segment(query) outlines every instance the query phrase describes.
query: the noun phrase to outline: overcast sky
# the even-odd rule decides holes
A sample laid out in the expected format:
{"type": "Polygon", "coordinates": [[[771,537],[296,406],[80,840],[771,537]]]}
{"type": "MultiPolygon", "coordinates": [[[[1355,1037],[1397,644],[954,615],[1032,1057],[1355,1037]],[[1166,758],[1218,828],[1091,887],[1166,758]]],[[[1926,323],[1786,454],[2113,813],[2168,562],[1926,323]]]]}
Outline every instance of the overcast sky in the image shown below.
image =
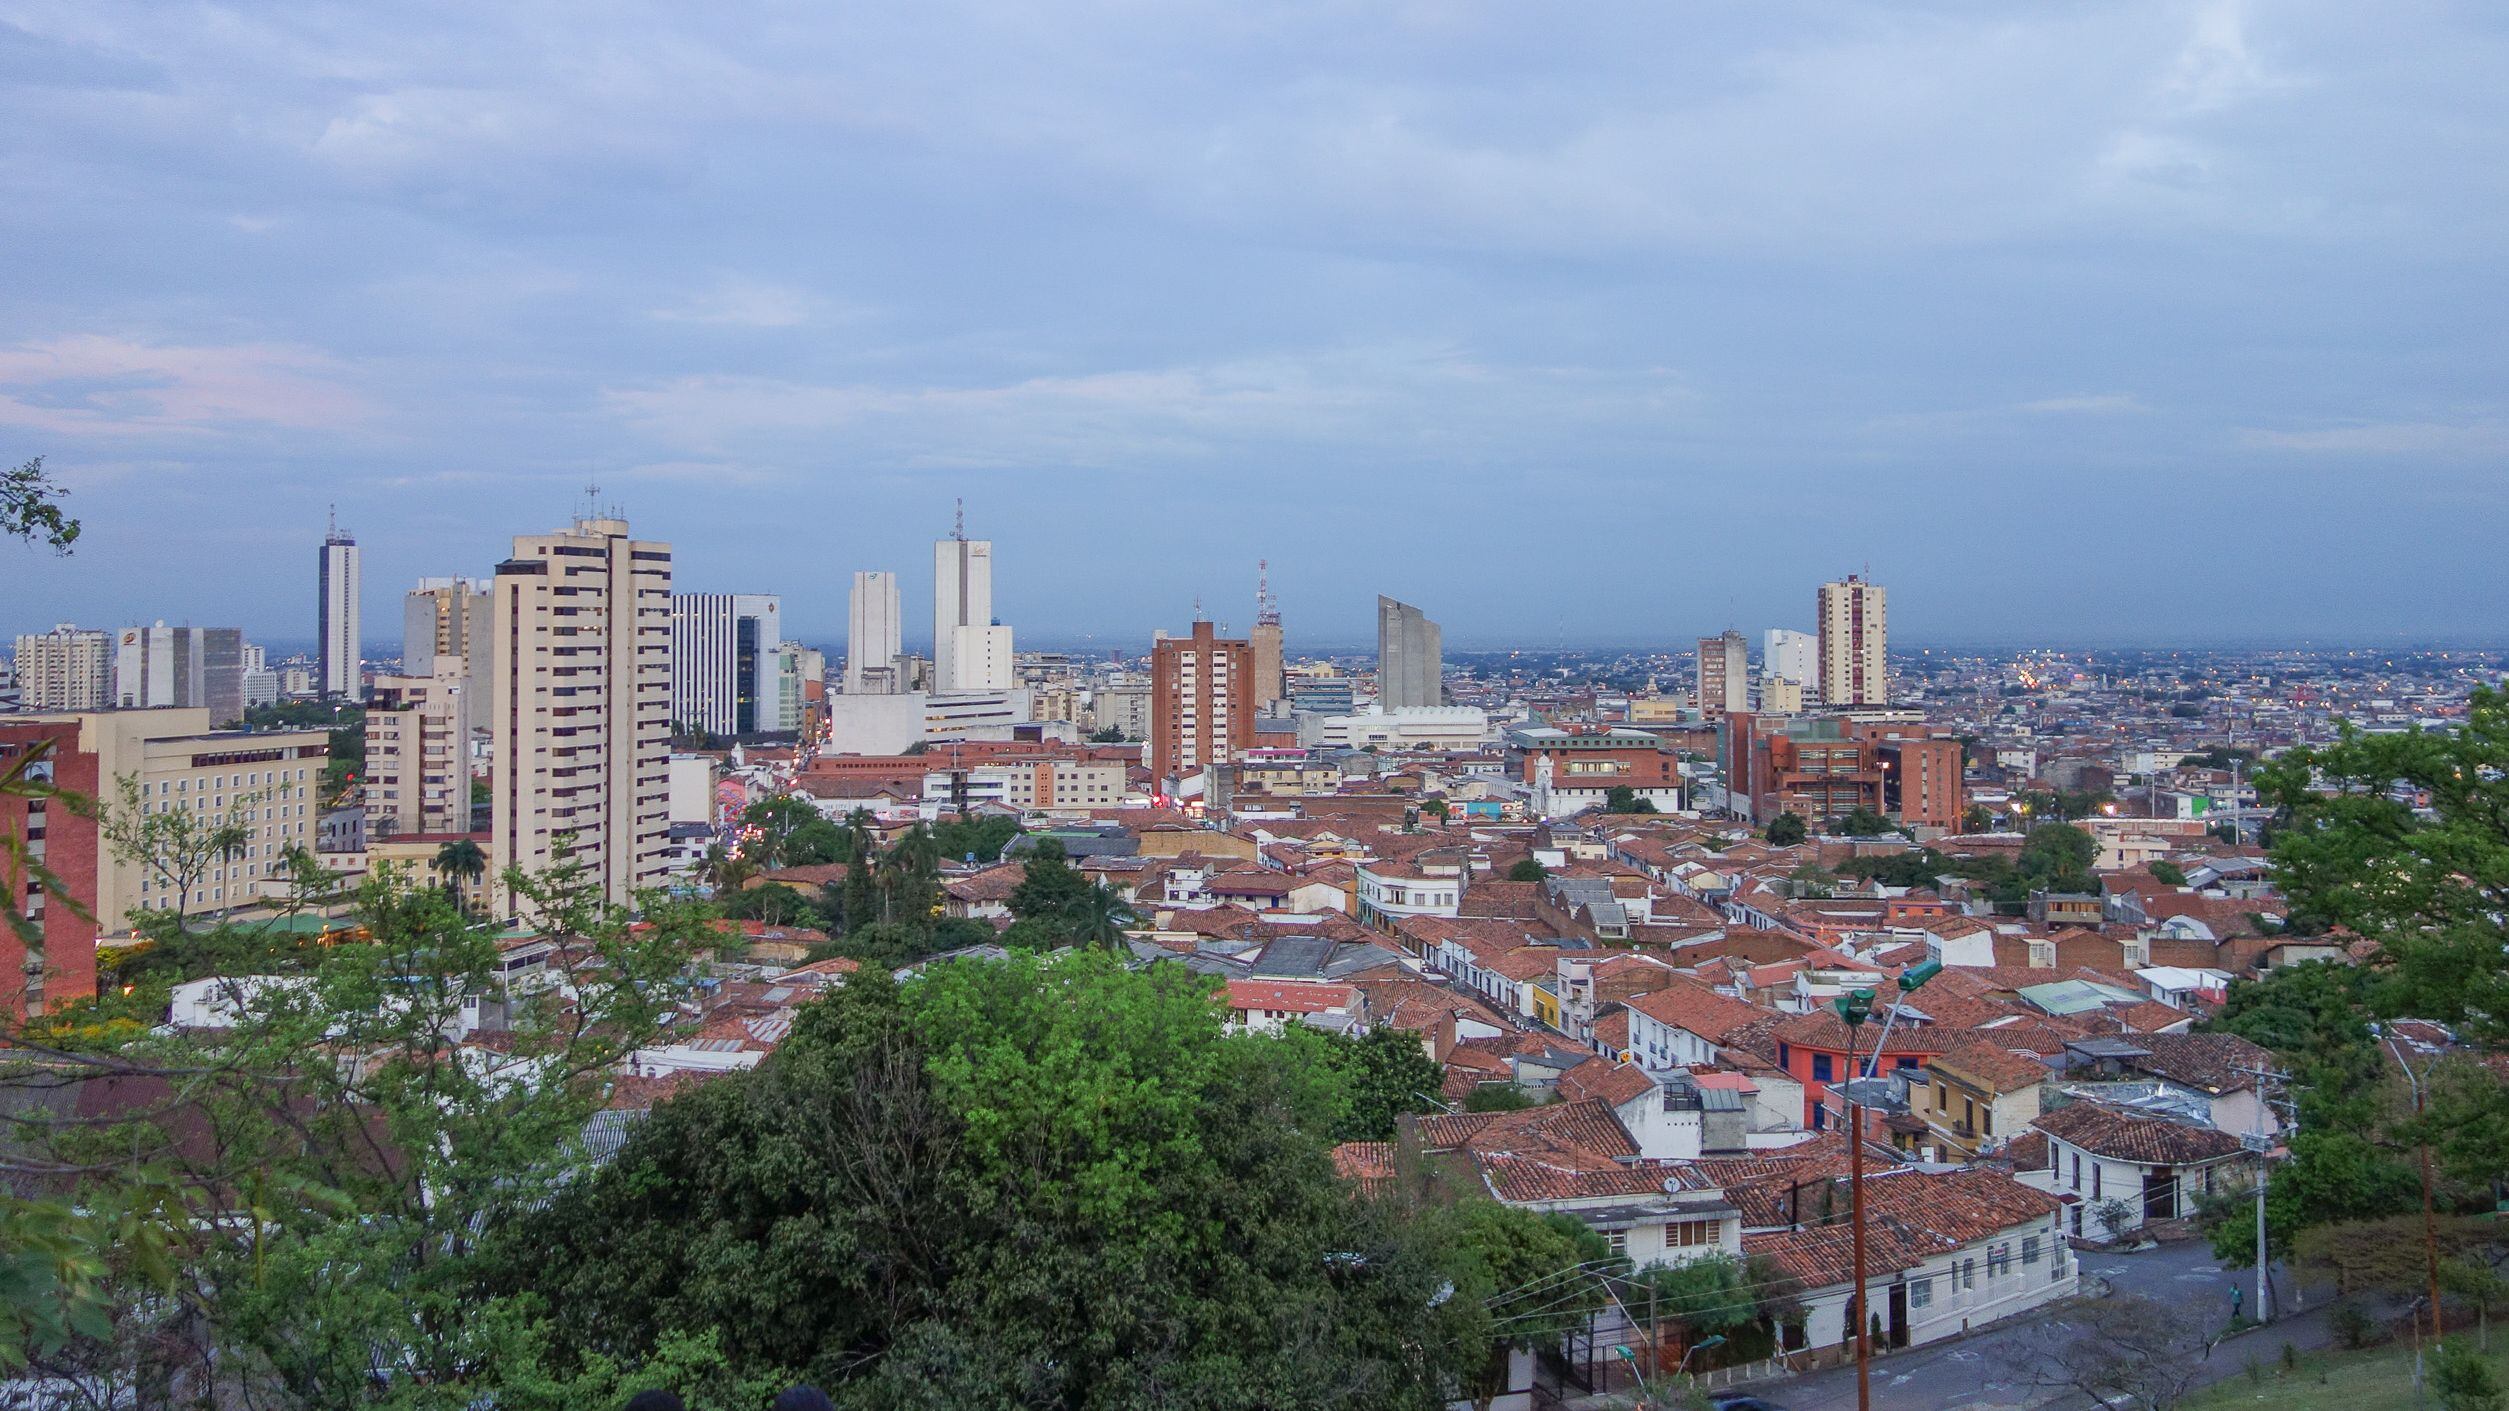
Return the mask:
{"type": "Polygon", "coordinates": [[[73,559],[0,547],[0,627],[182,619],[309,639],[325,505],[365,544],[370,639],[391,638],[394,596],[419,574],[484,573],[513,535],[562,525],[590,481],[679,554],[683,588],[780,592],[798,636],[839,636],[852,569],[903,570],[911,620],[928,620],[929,546],[964,495],[970,532],[997,542],[999,615],[1032,637],[1140,643],[1203,601],[1241,628],[1266,555],[1293,643],[1367,639],[1379,590],[1423,604],[1456,644],[1666,641],[1725,627],[1810,626],[1817,581],[1870,566],[1903,641],[2500,636],[2509,595],[2509,276],[2509,34],[2498,6],[2350,0],[2272,4],[1306,3],[489,3],[168,5],[0,1],[0,463],[46,456],[88,528],[73,559]]]}

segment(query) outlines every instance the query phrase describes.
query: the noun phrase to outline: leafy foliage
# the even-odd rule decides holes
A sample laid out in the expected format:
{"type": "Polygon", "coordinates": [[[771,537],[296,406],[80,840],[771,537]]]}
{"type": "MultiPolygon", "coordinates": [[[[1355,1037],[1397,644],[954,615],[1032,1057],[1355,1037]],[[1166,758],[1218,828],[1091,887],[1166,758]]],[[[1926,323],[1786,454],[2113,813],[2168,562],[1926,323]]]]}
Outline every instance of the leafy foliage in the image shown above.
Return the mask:
{"type": "Polygon", "coordinates": [[[1605,791],[1604,811],[1611,814],[1652,814],[1659,811],[1653,801],[1640,796],[1632,787],[1624,785],[1612,785],[1605,791]]]}
{"type": "Polygon", "coordinates": [[[1808,828],[1804,819],[1790,811],[1780,814],[1769,822],[1765,831],[1766,840],[1773,846],[1783,847],[1799,845],[1805,841],[1808,835],[1808,828]]]}
{"type": "Polygon", "coordinates": [[[1381,1025],[1359,1038],[1334,1038],[1327,1055],[1348,1088],[1349,1112],[1334,1134],[1338,1140],[1389,1140],[1395,1135],[1397,1120],[1402,1115],[1433,1111],[1438,1100],[1445,1070],[1427,1055],[1417,1035],[1381,1025]]]}
{"type": "Polygon", "coordinates": [[[59,503],[69,493],[52,480],[40,456],[21,465],[0,472],[0,537],[45,545],[65,555],[82,532],[79,521],[66,515],[59,503]]]}
{"type": "Polygon", "coordinates": [[[498,1233],[502,1289],[549,1311],[551,1347],[630,1364],[677,1331],[715,1328],[734,1374],[812,1378],[849,1406],[1071,1405],[1432,1407],[1482,1370],[1491,1338],[1526,1325],[1495,1326],[1484,1298],[1576,1260],[1565,1234],[1526,1235],[1516,1212],[1500,1212],[1508,1236],[1462,1246],[1391,1204],[1355,1198],[1331,1176],[1326,1143],[1348,1111],[1343,1084],[1322,1035],[1223,1036],[1207,980],[1175,966],[1131,973],[1107,956],[1084,952],[1056,959],[941,965],[906,987],[865,975],[804,1013],[790,1039],[755,1073],[723,1077],[659,1107],[609,1166],[498,1233]]]}
{"type": "Polygon", "coordinates": [[[1548,871],[1540,861],[1527,856],[1513,864],[1506,876],[1506,881],[1518,883],[1539,883],[1548,876],[1548,871]]]}

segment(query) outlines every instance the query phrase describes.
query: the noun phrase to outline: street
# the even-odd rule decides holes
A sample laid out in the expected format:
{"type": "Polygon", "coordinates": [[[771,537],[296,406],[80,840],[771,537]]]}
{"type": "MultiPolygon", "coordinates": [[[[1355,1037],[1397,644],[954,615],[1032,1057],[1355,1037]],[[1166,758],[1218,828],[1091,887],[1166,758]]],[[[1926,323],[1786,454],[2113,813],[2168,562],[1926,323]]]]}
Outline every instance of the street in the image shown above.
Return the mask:
{"type": "MultiPolygon", "coordinates": [[[[1875,1357],[1872,1366],[1872,1405],[1880,1411],[1925,1411],[1929,1408],[2061,1407],[2088,1402],[2077,1394],[2033,1385],[2029,1366],[2032,1341],[2038,1331],[2066,1319],[2070,1309],[2058,1308],[1968,1337],[1875,1357]]],[[[2086,1288],[2093,1279],[2104,1280],[2117,1291],[2167,1300],[2210,1329],[2219,1329],[2231,1317],[2230,1291],[2235,1283],[2253,1300],[2253,1269],[2224,1271],[2201,1240],[2192,1240],[2131,1254],[2084,1252],[2080,1257],[2086,1288]]],[[[2308,1310],[2219,1346],[2212,1355],[2213,1380],[2240,1373],[2249,1354],[2271,1360],[2287,1340],[2306,1350],[2328,1341],[2323,1305],[2313,1298],[2308,1310]]],[[[1857,1402],[1853,1364],[1801,1377],[1755,1385],[1748,1390],[1794,1411],[1854,1411],[1857,1402]]]]}

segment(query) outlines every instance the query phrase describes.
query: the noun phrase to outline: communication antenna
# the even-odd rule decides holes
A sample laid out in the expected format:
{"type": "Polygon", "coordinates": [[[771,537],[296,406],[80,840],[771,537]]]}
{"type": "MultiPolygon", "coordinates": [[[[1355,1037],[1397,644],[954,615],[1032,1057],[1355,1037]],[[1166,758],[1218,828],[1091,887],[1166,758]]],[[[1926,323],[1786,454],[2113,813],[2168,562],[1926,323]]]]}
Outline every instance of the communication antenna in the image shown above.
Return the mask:
{"type": "Polygon", "coordinates": [[[952,536],[955,541],[962,543],[966,541],[964,521],[964,497],[954,500],[955,510],[952,536]]]}
{"type": "Polygon", "coordinates": [[[1268,571],[1268,559],[1259,560],[1256,625],[1261,626],[1280,626],[1280,615],[1277,604],[1269,588],[1268,571]]]}

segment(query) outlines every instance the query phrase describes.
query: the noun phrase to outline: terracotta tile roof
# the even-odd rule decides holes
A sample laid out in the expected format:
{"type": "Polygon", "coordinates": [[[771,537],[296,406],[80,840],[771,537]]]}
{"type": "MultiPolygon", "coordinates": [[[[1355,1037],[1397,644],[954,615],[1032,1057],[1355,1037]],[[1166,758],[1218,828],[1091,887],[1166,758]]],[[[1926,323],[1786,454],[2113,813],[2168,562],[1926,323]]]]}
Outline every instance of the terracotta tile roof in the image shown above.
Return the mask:
{"type": "Polygon", "coordinates": [[[1323,1013],[1356,1008],[1359,992],[1352,986],[1328,983],[1260,980],[1231,980],[1226,983],[1226,1006],[1233,1010],[1281,1011],[1298,1014],[1323,1013]]]}
{"type": "Polygon", "coordinates": [[[1999,1093],[2011,1093],[2041,1084],[2052,1076],[2050,1068],[2036,1058],[2024,1056],[2000,1045],[1977,1032],[1957,1039],[1943,1054],[1927,1061],[1929,1067],[1938,1065],[1967,1076],[1984,1079],[1999,1093]]]}
{"type": "MultiPolygon", "coordinates": [[[[1900,1271],[2006,1231],[2040,1224],[2064,1203],[1998,1172],[1971,1167],[1950,1173],[1900,1169],[1866,1179],[1868,1274],[1900,1271]]],[[[1837,1222],[1804,1229],[1745,1235],[1745,1253],[1768,1257],[1790,1276],[1815,1289],[1853,1282],[1853,1236],[1842,1186],[1839,1198],[1826,1207],[1837,1222]]]]}
{"type": "Polygon", "coordinates": [[[1593,1025],[1595,1039],[1616,1051],[1626,1050],[1629,1045],[1629,1015],[1624,1007],[1615,1004],[1607,1011],[1598,1014],[1593,1025]]]}
{"type": "Polygon", "coordinates": [[[1619,1064],[1598,1056],[1563,1074],[1559,1081],[1559,1091],[1568,1099],[1596,1098],[1615,1108],[1655,1092],[1658,1086],[1643,1070],[1634,1065],[1619,1064]]]}
{"type": "Polygon", "coordinates": [[[1372,1142],[1347,1142],[1334,1147],[1332,1155],[1337,1175],[1357,1183],[1365,1191],[1393,1178],[1395,1149],[1393,1142],[1372,1142]]]}
{"type": "Polygon", "coordinates": [[[1683,1029],[1713,1043],[1722,1043],[1727,1036],[1767,1018],[1770,1012],[1719,993],[1708,986],[1672,978],[1661,988],[1625,1000],[1629,1008],[1667,1025],[1683,1029]]]}
{"type": "Polygon", "coordinates": [[[2239,1154],[2244,1148],[2239,1136],[2157,1116],[2135,1115],[2095,1102],[2074,1102],[2042,1115],[2033,1125],[2049,1135],[2100,1157],[2149,1165],[2184,1165],[2208,1162],[2239,1154]]]}
{"type": "Polygon", "coordinates": [[[2259,1046],[2234,1034],[2209,1033],[2151,1034],[2135,1041],[2150,1052],[2150,1057],[2132,1060],[2132,1067],[2144,1072],[2213,1094],[2253,1089],[2255,1079],[2237,1069],[2270,1066],[2272,1055],[2259,1046]]]}
{"type": "Polygon", "coordinates": [[[1424,1150],[1513,1151],[1544,1144],[1573,1148],[1602,1160],[1635,1159],[1640,1150],[1608,1107],[1588,1099],[1503,1113],[1434,1114],[1420,1118],[1418,1128],[1424,1150]]]}
{"type": "Polygon", "coordinates": [[[1535,903],[1541,889],[1540,884],[1475,880],[1466,887],[1459,901],[1459,914],[1465,917],[1504,918],[1531,921],[1535,915],[1535,903]]]}
{"type": "Polygon", "coordinates": [[[1003,864],[950,880],[942,885],[942,889],[947,895],[964,902],[979,904],[1005,902],[1025,879],[1025,864],[1003,864]]]}

